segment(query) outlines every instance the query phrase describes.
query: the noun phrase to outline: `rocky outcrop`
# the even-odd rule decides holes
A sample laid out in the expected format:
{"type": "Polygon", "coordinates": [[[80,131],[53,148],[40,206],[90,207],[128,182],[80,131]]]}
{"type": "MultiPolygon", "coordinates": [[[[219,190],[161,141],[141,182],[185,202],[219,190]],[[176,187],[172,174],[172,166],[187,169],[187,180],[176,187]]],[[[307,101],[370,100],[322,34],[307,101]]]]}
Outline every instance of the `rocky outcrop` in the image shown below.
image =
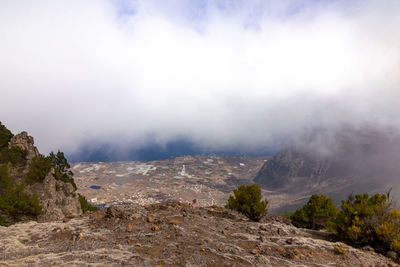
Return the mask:
{"type": "MultiPolygon", "coordinates": [[[[82,214],[82,211],[79,200],[74,188],[71,184],[56,179],[54,175],[54,169],[52,168],[43,181],[38,182],[32,185],[26,185],[24,193],[35,194],[38,198],[44,213],[37,218],[40,221],[61,220],[67,217],[73,217],[82,214]]],[[[9,171],[16,179],[19,182],[23,181],[29,170],[30,163],[34,157],[40,155],[38,150],[34,145],[34,141],[33,137],[28,135],[27,132],[23,132],[12,137],[9,143],[9,148],[16,146],[27,151],[26,161],[22,170],[20,166],[14,166],[10,165],[9,171]]]]}
{"type": "Polygon", "coordinates": [[[34,145],[34,140],[32,136],[29,136],[27,132],[24,131],[12,137],[9,143],[9,148],[15,146],[27,151],[27,159],[30,160],[34,157],[39,155],[39,151],[38,150],[34,145]]]}
{"type": "Polygon", "coordinates": [[[55,179],[53,174],[54,170],[51,170],[50,172],[43,181],[43,182],[35,184],[26,188],[26,192],[36,194],[43,208],[44,213],[38,217],[38,221],[42,221],[61,220],[67,217],[68,218],[74,217],[82,214],[82,210],[77,196],[79,195],[75,194],[75,190],[71,184],[60,181],[55,179]]]}
{"type": "Polygon", "coordinates": [[[399,266],[395,261],[375,252],[369,247],[355,248],[333,240],[330,233],[325,231],[319,232],[296,228],[280,217],[268,214],[259,222],[252,222],[238,213],[219,207],[200,208],[185,204],[171,202],[157,204],[144,207],[135,205],[112,208],[62,222],[37,223],[33,222],[17,224],[6,228],[0,227],[0,266],[11,266],[187,266],[363,266],[399,266]]]}

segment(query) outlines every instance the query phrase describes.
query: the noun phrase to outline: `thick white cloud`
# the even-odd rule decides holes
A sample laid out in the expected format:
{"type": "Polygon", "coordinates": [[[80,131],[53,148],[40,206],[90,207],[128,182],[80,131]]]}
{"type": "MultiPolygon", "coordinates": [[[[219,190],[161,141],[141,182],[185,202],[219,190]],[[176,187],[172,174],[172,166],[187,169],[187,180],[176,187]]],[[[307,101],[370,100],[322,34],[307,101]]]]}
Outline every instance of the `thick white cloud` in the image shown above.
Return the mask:
{"type": "Polygon", "coordinates": [[[0,6],[0,119],[14,132],[26,130],[35,137],[40,150],[45,153],[59,148],[71,153],[87,142],[109,142],[121,145],[127,143],[140,146],[148,142],[164,143],[177,138],[189,138],[203,147],[220,148],[243,147],[248,149],[271,144],[280,138],[291,137],[314,125],[371,124],[399,126],[400,78],[400,5],[398,1],[360,1],[350,5],[344,2],[282,1],[219,1],[197,2],[191,5],[185,1],[1,1],[0,6]]]}

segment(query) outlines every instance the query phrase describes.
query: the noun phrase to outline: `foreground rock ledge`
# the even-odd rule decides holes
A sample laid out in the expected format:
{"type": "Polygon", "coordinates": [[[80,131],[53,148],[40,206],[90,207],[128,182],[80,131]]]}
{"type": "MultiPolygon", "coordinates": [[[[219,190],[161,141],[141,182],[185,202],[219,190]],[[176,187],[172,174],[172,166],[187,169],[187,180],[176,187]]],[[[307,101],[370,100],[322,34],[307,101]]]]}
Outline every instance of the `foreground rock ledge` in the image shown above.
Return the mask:
{"type": "Polygon", "coordinates": [[[0,227],[0,266],[157,266],[399,266],[388,258],[376,253],[371,249],[357,249],[338,242],[329,242],[329,233],[308,231],[296,228],[280,217],[268,214],[259,222],[251,222],[241,215],[221,207],[199,208],[184,204],[172,202],[145,206],[118,206],[78,217],[65,222],[53,222],[41,223],[33,222],[21,223],[7,227],[0,227]]]}

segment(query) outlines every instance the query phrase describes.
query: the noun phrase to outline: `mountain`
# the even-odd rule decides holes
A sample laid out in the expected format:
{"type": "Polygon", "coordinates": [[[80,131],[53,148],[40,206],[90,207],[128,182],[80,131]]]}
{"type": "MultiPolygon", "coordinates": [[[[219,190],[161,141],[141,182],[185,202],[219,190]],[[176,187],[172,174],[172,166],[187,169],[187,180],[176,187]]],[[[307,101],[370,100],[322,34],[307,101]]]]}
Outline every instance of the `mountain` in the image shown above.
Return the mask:
{"type": "Polygon", "coordinates": [[[334,134],[326,131],[317,131],[300,140],[295,144],[279,152],[263,165],[253,180],[268,190],[290,193],[302,193],[307,196],[316,193],[323,193],[331,196],[338,202],[352,192],[381,192],[386,191],[393,187],[397,189],[399,185],[398,179],[400,172],[400,137],[395,131],[366,128],[360,129],[344,128],[334,134]]]}

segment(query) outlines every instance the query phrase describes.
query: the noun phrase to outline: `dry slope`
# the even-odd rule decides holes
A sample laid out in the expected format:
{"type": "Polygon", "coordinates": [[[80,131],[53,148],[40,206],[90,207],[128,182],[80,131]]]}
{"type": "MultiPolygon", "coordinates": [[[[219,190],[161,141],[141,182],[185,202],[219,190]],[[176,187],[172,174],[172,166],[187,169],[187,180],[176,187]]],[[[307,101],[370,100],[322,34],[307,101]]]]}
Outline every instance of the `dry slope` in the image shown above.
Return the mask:
{"type": "Polygon", "coordinates": [[[115,206],[94,213],[86,214],[68,221],[43,223],[32,222],[16,224],[7,228],[0,226],[0,266],[176,266],[399,266],[388,258],[373,252],[370,248],[358,249],[350,247],[342,243],[329,241],[329,234],[325,232],[313,232],[295,228],[283,219],[273,215],[267,215],[259,222],[251,222],[241,215],[221,207],[202,208],[176,202],[169,202],[144,206],[135,205],[123,206],[115,206]]]}

